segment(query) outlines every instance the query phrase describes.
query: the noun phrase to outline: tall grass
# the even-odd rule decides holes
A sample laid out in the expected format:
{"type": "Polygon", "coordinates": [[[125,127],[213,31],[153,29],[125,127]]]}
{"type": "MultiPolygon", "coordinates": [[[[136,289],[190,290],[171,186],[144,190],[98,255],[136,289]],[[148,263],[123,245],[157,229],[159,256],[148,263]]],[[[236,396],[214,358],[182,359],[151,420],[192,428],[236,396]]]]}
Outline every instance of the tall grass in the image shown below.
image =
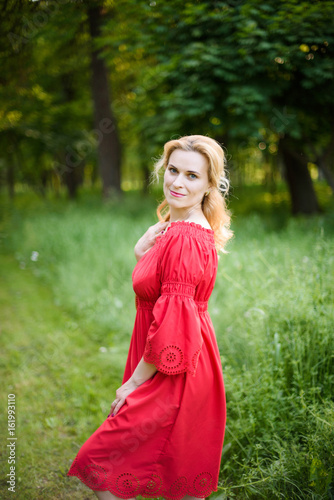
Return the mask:
{"type": "Polygon", "coordinates": [[[235,227],[237,236],[220,266],[213,298],[212,320],[215,325],[222,357],[224,376],[227,389],[227,431],[221,471],[221,493],[224,498],[295,498],[332,498],[334,494],[333,472],[334,414],[333,392],[334,372],[334,250],[331,216],[306,219],[289,220],[281,230],[270,231],[258,215],[243,218],[235,227]]]}
{"type": "MultiPolygon", "coordinates": [[[[290,218],[285,206],[263,205],[263,216],[259,212],[246,214],[237,198],[232,202],[234,239],[228,246],[229,254],[220,256],[216,285],[208,305],[220,348],[227,398],[227,425],[221,467],[219,490],[212,497],[244,499],[321,499],[334,498],[333,468],[334,464],[334,390],[334,222],[333,212],[311,218],[290,218]]],[[[96,361],[103,363],[103,351],[112,356],[114,376],[121,378],[134,322],[135,310],[131,276],[136,261],[132,249],[148,226],[156,223],[155,212],[156,201],[153,196],[144,202],[136,196],[128,194],[122,203],[103,204],[89,196],[76,203],[53,200],[40,202],[25,194],[13,204],[3,199],[2,205],[4,216],[1,225],[2,255],[14,255],[20,272],[32,274],[51,291],[55,304],[71,318],[72,332],[66,344],[64,363],[72,350],[96,349],[96,361]],[[83,336],[79,325],[87,325],[83,336]]],[[[87,360],[81,359],[72,378],[73,387],[67,382],[69,394],[75,406],[82,374],[95,372],[87,360]]],[[[79,401],[80,426],[81,438],[88,417],[79,401]]],[[[107,391],[108,377],[99,382],[100,391],[107,391]]],[[[97,403],[91,382],[91,407],[97,403]]],[[[93,422],[98,422],[102,415],[99,409],[93,422]]],[[[92,432],[89,427],[86,431],[87,438],[92,432]]]]}

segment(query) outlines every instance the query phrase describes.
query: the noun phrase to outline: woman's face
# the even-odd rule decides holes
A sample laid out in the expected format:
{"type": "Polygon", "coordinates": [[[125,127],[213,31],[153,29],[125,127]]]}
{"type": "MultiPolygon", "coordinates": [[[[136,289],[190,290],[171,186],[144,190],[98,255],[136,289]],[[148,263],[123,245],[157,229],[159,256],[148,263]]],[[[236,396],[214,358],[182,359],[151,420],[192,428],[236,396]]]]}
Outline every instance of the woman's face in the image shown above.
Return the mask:
{"type": "Polygon", "coordinates": [[[200,153],[193,151],[185,151],[177,148],[170,156],[168,164],[165,170],[164,179],[164,194],[170,207],[176,217],[181,217],[185,215],[188,209],[192,209],[195,207],[201,209],[201,203],[204,196],[210,187],[208,176],[208,166],[207,159],[200,153]],[[178,194],[183,196],[176,196],[172,193],[178,194]]]}

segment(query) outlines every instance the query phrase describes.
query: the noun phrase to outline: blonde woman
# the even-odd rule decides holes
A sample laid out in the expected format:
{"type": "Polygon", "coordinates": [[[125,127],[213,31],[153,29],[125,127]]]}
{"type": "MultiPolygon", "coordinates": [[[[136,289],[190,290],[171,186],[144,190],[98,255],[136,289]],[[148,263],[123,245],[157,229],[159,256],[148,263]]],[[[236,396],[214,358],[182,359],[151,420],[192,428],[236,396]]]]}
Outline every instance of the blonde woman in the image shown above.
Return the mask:
{"type": "Polygon", "coordinates": [[[161,170],[164,174],[164,201],[156,208],[159,221],[148,229],[135,246],[136,265],[132,274],[137,311],[121,388],[117,389],[109,416],[81,447],[68,473],[79,478],[102,500],[122,498],[133,499],[139,496],[172,500],[205,498],[217,490],[226,419],[225,393],[220,355],[212,322],[208,310],[208,301],[214,287],[218,263],[218,253],[232,236],[229,226],[230,215],[226,208],[224,196],[228,189],[228,182],[225,176],[225,158],[223,149],[216,141],[206,136],[190,135],[166,142],[162,157],[156,162],[152,177],[158,178],[161,170]]]}

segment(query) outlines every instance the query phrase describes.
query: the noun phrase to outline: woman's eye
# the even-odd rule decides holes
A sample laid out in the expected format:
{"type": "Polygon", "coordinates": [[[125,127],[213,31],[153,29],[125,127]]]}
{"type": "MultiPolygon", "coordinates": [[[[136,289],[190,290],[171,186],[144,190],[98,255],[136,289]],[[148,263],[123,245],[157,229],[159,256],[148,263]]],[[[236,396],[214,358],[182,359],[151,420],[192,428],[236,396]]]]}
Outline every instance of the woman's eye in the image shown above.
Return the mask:
{"type": "MultiPolygon", "coordinates": [[[[172,167],[169,167],[169,171],[173,173],[178,171],[175,169],[177,168],[172,167]]],[[[192,176],[194,176],[190,178],[195,179],[197,178],[197,175],[191,173],[191,174],[188,175],[192,176]]]]}

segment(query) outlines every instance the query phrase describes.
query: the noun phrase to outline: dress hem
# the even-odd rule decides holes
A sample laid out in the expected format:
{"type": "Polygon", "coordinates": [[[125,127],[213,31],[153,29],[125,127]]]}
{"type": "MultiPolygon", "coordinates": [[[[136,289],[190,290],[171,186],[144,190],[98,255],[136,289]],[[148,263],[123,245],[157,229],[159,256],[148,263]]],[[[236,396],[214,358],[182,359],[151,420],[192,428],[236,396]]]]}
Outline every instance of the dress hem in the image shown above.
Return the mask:
{"type": "Polygon", "coordinates": [[[77,477],[78,479],[93,491],[108,491],[116,496],[125,500],[139,496],[146,498],[172,500],[182,500],[185,495],[193,496],[199,499],[204,499],[210,496],[214,492],[218,492],[218,484],[216,488],[212,485],[207,485],[207,489],[203,488],[203,492],[197,491],[188,484],[186,484],[186,478],[182,477],[175,481],[170,488],[163,488],[161,483],[160,486],[154,478],[159,478],[159,476],[153,475],[151,479],[147,481],[145,485],[136,487],[136,489],[126,493],[122,493],[119,489],[108,484],[103,485],[104,481],[101,484],[100,488],[95,484],[85,479],[81,473],[78,471],[76,472],[68,472],[67,476],[77,477]],[[168,493],[171,488],[180,490],[174,494],[168,493]],[[147,491],[152,488],[152,491],[147,491]]]}

